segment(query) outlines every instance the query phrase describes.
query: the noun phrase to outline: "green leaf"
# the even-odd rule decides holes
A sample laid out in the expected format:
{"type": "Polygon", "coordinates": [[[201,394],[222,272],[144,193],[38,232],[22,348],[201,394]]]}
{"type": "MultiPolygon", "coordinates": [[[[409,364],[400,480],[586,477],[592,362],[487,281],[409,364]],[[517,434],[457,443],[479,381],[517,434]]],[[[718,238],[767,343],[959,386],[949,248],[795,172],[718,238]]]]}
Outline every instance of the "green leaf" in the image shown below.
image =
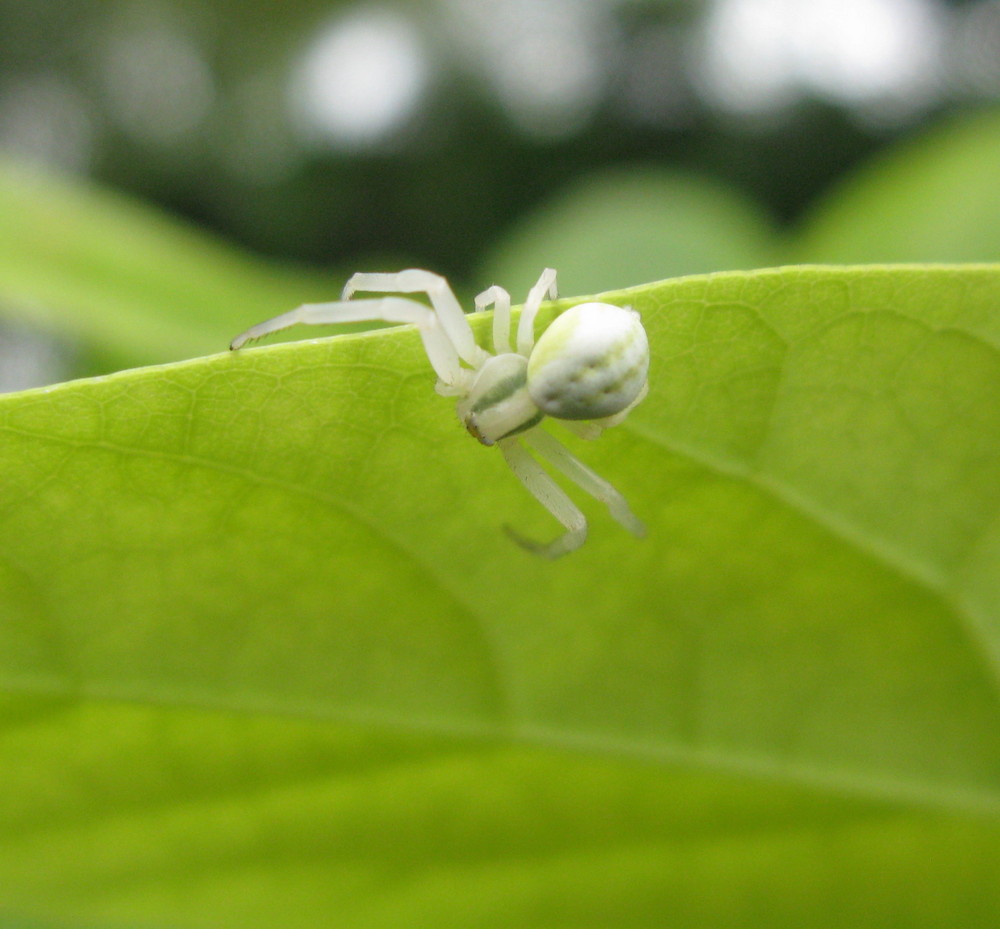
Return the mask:
{"type": "Polygon", "coordinates": [[[219,242],[207,234],[119,194],[75,182],[70,183],[8,164],[0,164],[0,304],[5,312],[95,350],[119,366],[170,361],[219,350],[248,319],[276,314],[275,308],[290,308],[308,300],[331,299],[341,284],[317,273],[269,266],[219,242]]]}
{"type": "Polygon", "coordinates": [[[562,291],[575,294],[594,293],[626,286],[638,281],[714,271],[757,268],[775,263],[776,248],[774,228],[756,205],[710,179],[669,171],[633,168],[626,171],[607,171],[588,177],[526,219],[502,241],[488,261],[482,279],[499,283],[516,294],[525,293],[541,272],[540,260],[559,270],[562,291]]]}
{"type": "Polygon", "coordinates": [[[1000,148],[1000,111],[993,110],[951,122],[907,144],[893,148],[834,189],[806,221],[798,242],[793,247],[792,260],[810,262],[957,262],[996,261],[1000,253],[1000,173],[997,169],[997,153],[1000,148]]]}
{"type": "Polygon", "coordinates": [[[412,329],[260,348],[0,398],[4,492],[0,505],[0,772],[0,917],[60,926],[437,927],[990,926],[1000,906],[1000,313],[1000,267],[822,268],[798,268],[686,278],[609,295],[642,311],[654,349],[649,396],[625,425],[572,449],[625,492],[650,534],[637,542],[587,500],[593,535],[581,551],[549,564],[509,544],[501,523],[543,536],[556,528],[491,451],[470,440],[441,396],[412,329]]]}

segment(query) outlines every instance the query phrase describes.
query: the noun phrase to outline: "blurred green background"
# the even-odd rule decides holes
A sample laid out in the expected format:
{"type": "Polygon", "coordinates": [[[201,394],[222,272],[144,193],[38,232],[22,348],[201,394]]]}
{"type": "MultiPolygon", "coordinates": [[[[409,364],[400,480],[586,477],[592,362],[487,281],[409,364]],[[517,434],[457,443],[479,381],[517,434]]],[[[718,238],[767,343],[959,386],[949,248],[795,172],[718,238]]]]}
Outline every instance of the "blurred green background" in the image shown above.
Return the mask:
{"type": "MultiPolygon", "coordinates": [[[[952,115],[994,103],[1000,95],[1000,5],[992,0],[705,0],[353,0],[349,2],[196,0],[1,0],[0,5],[0,155],[117,187],[262,257],[324,269],[335,280],[357,268],[429,267],[448,275],[465,294],[495,281],[520,294],[545,263],[561,269],[563,293],[592,292],[687,273],[764,266],[791,260],[838,260],[821,249],[789,251],[784,240],[843,178],[878,154],[952,115]]],[[[5,365],[7,388],[56,378],[50,348],[22,333],[18,351],[5,365]]],[[[128,361],[90,355],[67,373],[106,370],[128,361]]],[[[905,254],[915,259],[989,258],[941,251],[940,255],[905,254]]],[[[0,298],[16,316],[23,308],[1,287],[0,298]]]]}
{"type": "Polygon", "coordinates": [[[370,0],[349,2],[0,0],[0,389],[195,357],[194,361],[0,397],[0,928],[272,927],[653,928],[1000,926],[1000,7],[996,0],[370,0]],[[334,297],[347,273],[409,265],[445,272],[464,300],[495,281],[520,298],[544,265],[557,267],[564,296],[626,287],[651,336],[651,394],[622,427],[572,449],[622,491],[650,528],[640,543],[618,530],[595,501],[581,501],[594,530],[584,549],[553,564],[530,558],[501,533],[505,521],[541,537],[555,528],[498,458],[470,440],[441,397],[413,331],[225,353],[232,334],[299,303],[334,297]],[[867,267],[882,262],[990,262],[990,267],[867,267]],[[865,267],[740,270],[811,262],[865,267]]]}

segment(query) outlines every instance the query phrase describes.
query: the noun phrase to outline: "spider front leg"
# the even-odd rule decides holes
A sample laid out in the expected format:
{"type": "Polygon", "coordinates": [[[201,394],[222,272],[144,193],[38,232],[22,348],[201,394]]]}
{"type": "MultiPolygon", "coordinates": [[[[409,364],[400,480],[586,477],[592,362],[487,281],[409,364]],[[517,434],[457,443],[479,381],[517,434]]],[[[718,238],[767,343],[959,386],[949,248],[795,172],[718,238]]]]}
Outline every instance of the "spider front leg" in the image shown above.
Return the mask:
{"type": "Polygon", "coordinates": [[[458,383],[463,375],[456,350],[439,321],[439,316],[426,306],[410,299],[399,297],[387,297],[379,299],[334,302],[304,305],[258,324],[233,339],[229,348],[234,351],[251,341],[298,324],[319,325],[379,320],[393,323],[412,324],[417,326],[429,361],[442,382],[448,386],[458,383]]]}
{"type": "Polygon", "coordinates": [[[632,513],[625,498],[616,488],[581,461],[556,439],[542,429],[536,428],[524,433],[523,437],[526,443],[533,448],[567,478],[593,497],[607,506],[612,517],[636,537],[643,537],[646,532],[644,524],[632,513]]]}
{"type": "Polygon", "coordinates": [[[475,343],[474,336],[461,306],[444,277],[429,271],[418,269],[409,269],[396,273],[355,273],[346,283],[342,293],[342,300],[350,300],[356,292],[389,293],[425,293],[431,303],[443,329],[459,357],[472,367],[477,367],[488,357],[487,353],[475,343]]]}
{"type": "Polygon", "coordinates": [[[522,310],[517,333],[517,352],[527,357],[531,352],[534,345],[534,325],[536,316],[541,304],[546,298],[552,300],[558,297],[556,275],[555,269],[546,268],[540,276],[537,282],[530,290],[522,310]]]}
{"type": "Polygon", "coordinates": [[[510,338],[510,319],[511,301],[510,294],[504,289],[495,285],[480,293],[475,299],[475,309],[477,313],[487,310],[490,306],[494,306],[493,331],[493,349],[496,354],[511,353],[510,338]]]}

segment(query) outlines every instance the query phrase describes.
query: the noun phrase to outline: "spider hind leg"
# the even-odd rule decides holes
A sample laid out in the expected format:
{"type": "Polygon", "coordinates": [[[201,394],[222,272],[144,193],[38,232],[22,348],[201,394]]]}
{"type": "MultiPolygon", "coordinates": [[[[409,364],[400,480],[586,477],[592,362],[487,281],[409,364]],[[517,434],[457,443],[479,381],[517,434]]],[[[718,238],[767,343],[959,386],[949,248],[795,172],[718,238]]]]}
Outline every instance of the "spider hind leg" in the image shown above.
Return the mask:
{"type": "Polygon", "coordinates": [[[578,459],[559,442],[542,429],[534,427],[520,436],[501,440],[498,444],[508,465],[528,490],[567,531],[550,543],[540,543],[529,539],[506,525],[505,530],[519,545],[545,558],[553,559],[579,548],[587,538],[587,520],[581,511],[521,443],[528,445],[542,458],[584,491],[607,506],[612,517],[637,538],[645,535],[645,526],[632,512],[623,495],[608,482],[578,459]]]}

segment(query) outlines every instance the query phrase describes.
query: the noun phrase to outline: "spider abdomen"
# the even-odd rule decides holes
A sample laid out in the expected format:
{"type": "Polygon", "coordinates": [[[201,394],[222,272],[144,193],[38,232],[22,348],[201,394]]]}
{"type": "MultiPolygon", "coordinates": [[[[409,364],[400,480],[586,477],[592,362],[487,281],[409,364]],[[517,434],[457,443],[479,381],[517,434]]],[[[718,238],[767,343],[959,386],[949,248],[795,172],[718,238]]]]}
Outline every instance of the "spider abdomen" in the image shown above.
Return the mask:
{"type": "Polygon", "coordinates": [[[601,303],[584,303],[571,308],[555,319],[538,340],[528,361],[527,372],[528,390],[533,401],[546,414],[560,419],[573,420],[599,419],[622,411],[635,401],[646,382],[649,363],[648,340],[638,314],[634,310],[601,303]]]}

